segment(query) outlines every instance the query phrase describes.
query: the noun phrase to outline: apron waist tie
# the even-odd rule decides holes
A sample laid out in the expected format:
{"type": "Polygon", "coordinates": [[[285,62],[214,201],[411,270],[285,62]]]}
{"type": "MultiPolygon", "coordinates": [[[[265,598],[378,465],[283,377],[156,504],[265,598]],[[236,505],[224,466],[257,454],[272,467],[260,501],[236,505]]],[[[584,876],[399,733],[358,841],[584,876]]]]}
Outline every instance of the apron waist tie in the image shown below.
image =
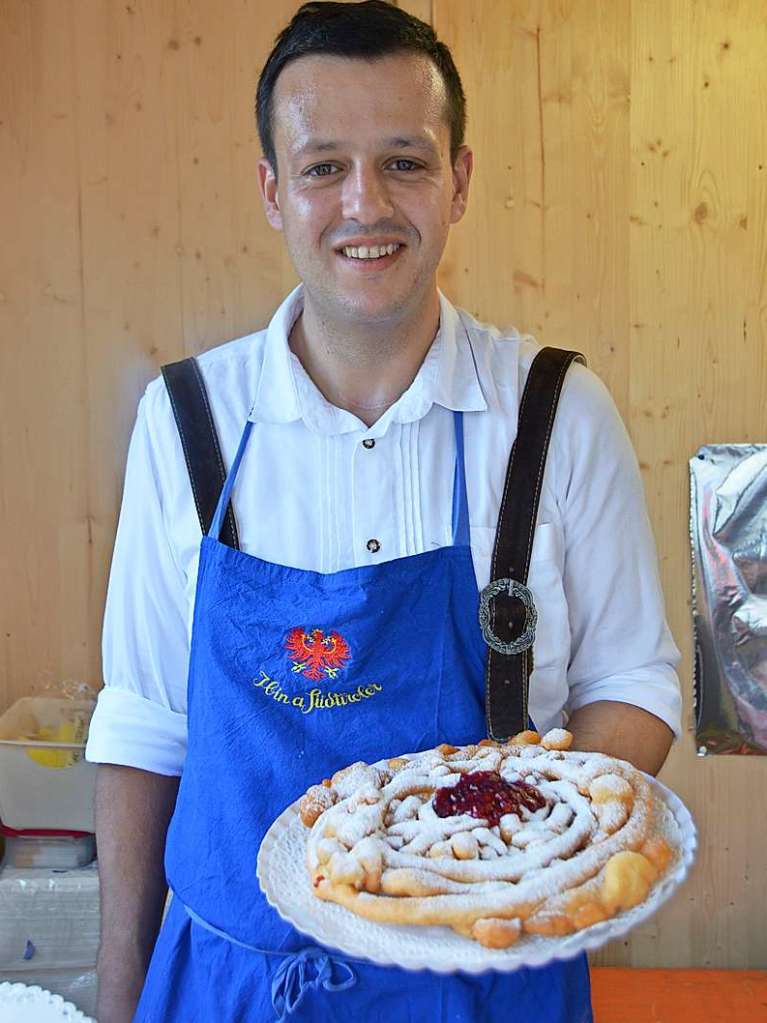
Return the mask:
{"type": "Polygon", "coordinates": [[[298,1007],[308,989],[321,987],[330,992],[338,992],[346,990],[356,984],[357,980],[356,974],[350,965],[317,946],[306,946],[297,952],[284,954],[286,956],[277,970],[273,979],[271,991],[273,1006],[281,1023],[298,1007]],[[338,969],[342,979],[333,980],[333,969],[338,969]]]}
{"type": "Polygon", "coordinates": [[[357,976],[349,963],[318,946],[308,945],[294,952],[278,952],[261,948],[242,942],[206,921],[189,907],[182,903],[187,914],[192,921],[211,933],[247,950],[270,956],[280,956],[283,960],[272,979],[271,996],[278,1023],[283,1023],[298,1007],[309,989],[321,987],[330,993],[345,991],[356,984],[357,976]],[[334,969],[338,972],[334,981],[334,969]]]}

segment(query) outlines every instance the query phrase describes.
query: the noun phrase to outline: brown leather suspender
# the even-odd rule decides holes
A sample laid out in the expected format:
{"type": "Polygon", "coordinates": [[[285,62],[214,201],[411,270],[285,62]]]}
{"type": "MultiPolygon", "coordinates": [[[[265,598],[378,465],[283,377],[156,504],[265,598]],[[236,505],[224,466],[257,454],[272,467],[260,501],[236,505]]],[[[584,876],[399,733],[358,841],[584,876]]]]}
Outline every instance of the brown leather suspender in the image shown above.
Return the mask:
{"type": "MultiPolygon", "coordinates": [[[[226,478],[226,472],[212,415],[201,373],[194,357],[162,366],[161,370],[166,385],[181,441],[202,533],[207,536],[226,478]]],[[[239,550],[239,541],[234,514],[230,503],[223,521],[220,536],[220,542],[239,550]]]]}
{"type": "Polygon", "coordinates": [[[480,596],[480,622],[488,651],[486,670],[486,715],[488,735],[501,742],[528,727],[528,687],[533,665],[533,646],[537,615],[532,595],[527,586],[528,573],[547,453],[557,407],[566,373],[573,361],[585,361],[580,353],[545,347],[537,354],[530,369],[520,405],[517,434],[509,460],[491,567],[491,580],[480,596]]]}

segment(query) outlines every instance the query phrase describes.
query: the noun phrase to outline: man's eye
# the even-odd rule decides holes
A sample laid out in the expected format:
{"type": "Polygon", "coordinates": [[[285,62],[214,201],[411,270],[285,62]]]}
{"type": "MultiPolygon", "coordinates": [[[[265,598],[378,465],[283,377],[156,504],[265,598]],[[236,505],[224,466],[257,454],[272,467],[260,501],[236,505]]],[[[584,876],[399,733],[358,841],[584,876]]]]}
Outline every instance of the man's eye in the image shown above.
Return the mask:
{"type": "Polygon", "coordinates": [[[399,158],[392,161],[394,168],[399,171],[406,171],[414,169],[419,169],[419,165],[413,161],[406,158],[399,158]]]}
{"type": "Polygon", "coordinates": [[[329,163],[325,163],[312,167],[306,173],[311,176],[315,176],[319,177],[326,176],[333,171],[335,165],[329,163]]]}

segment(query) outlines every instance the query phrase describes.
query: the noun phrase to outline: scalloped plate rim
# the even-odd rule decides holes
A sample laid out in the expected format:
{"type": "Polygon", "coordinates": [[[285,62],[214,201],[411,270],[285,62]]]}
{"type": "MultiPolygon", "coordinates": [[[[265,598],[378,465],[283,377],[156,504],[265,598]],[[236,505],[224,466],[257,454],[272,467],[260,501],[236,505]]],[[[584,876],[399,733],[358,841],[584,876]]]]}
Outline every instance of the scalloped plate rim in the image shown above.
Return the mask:
{"type": "MultiPolygon", "coordinates": [[[[60,1019],[66,1023],[96,1023],[95,1019],[86,1015],[72,1003],[66,1000],[60,995],[50,991],[39,985],[28,985],[22,982],[10,981],[1,981],[0,986],[0,1011],[4,1008],[15,1008],[12,1001],[3,999],[4,994],[12,995],[33,995],[40,999],[37,1006],[48,1008],[52,1006],[61,1012],[60,1019]],[[65,1012],[70,1014],[65,1017],[65,1012]]],[[[35,1004],[25,1000],[24,1008],[35,1008],[35,1004]]],[[[16,998],[17,1006],[20,1002],[16,998]]]]}

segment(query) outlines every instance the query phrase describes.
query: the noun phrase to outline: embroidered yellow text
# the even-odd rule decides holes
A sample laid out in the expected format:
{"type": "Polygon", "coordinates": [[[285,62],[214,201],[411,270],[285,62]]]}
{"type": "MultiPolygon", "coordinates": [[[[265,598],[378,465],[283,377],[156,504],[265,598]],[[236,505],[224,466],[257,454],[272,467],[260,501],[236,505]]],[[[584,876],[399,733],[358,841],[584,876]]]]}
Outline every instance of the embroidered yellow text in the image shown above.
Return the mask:
{"type": "Polygon", "coordinates": [[[372,683],[365,685],[360,684],[354,690],[325,692],[315,687],[305,694],[291,694],[285,691],[278,681],[272,678],[262,670],[259,677],[252,680],[252,685],[274,701],[295,708],[305,714],[309,714],[317,710],[332,710],[354,705],[377,695],[383,688],[380,684],[372,683]]]}

